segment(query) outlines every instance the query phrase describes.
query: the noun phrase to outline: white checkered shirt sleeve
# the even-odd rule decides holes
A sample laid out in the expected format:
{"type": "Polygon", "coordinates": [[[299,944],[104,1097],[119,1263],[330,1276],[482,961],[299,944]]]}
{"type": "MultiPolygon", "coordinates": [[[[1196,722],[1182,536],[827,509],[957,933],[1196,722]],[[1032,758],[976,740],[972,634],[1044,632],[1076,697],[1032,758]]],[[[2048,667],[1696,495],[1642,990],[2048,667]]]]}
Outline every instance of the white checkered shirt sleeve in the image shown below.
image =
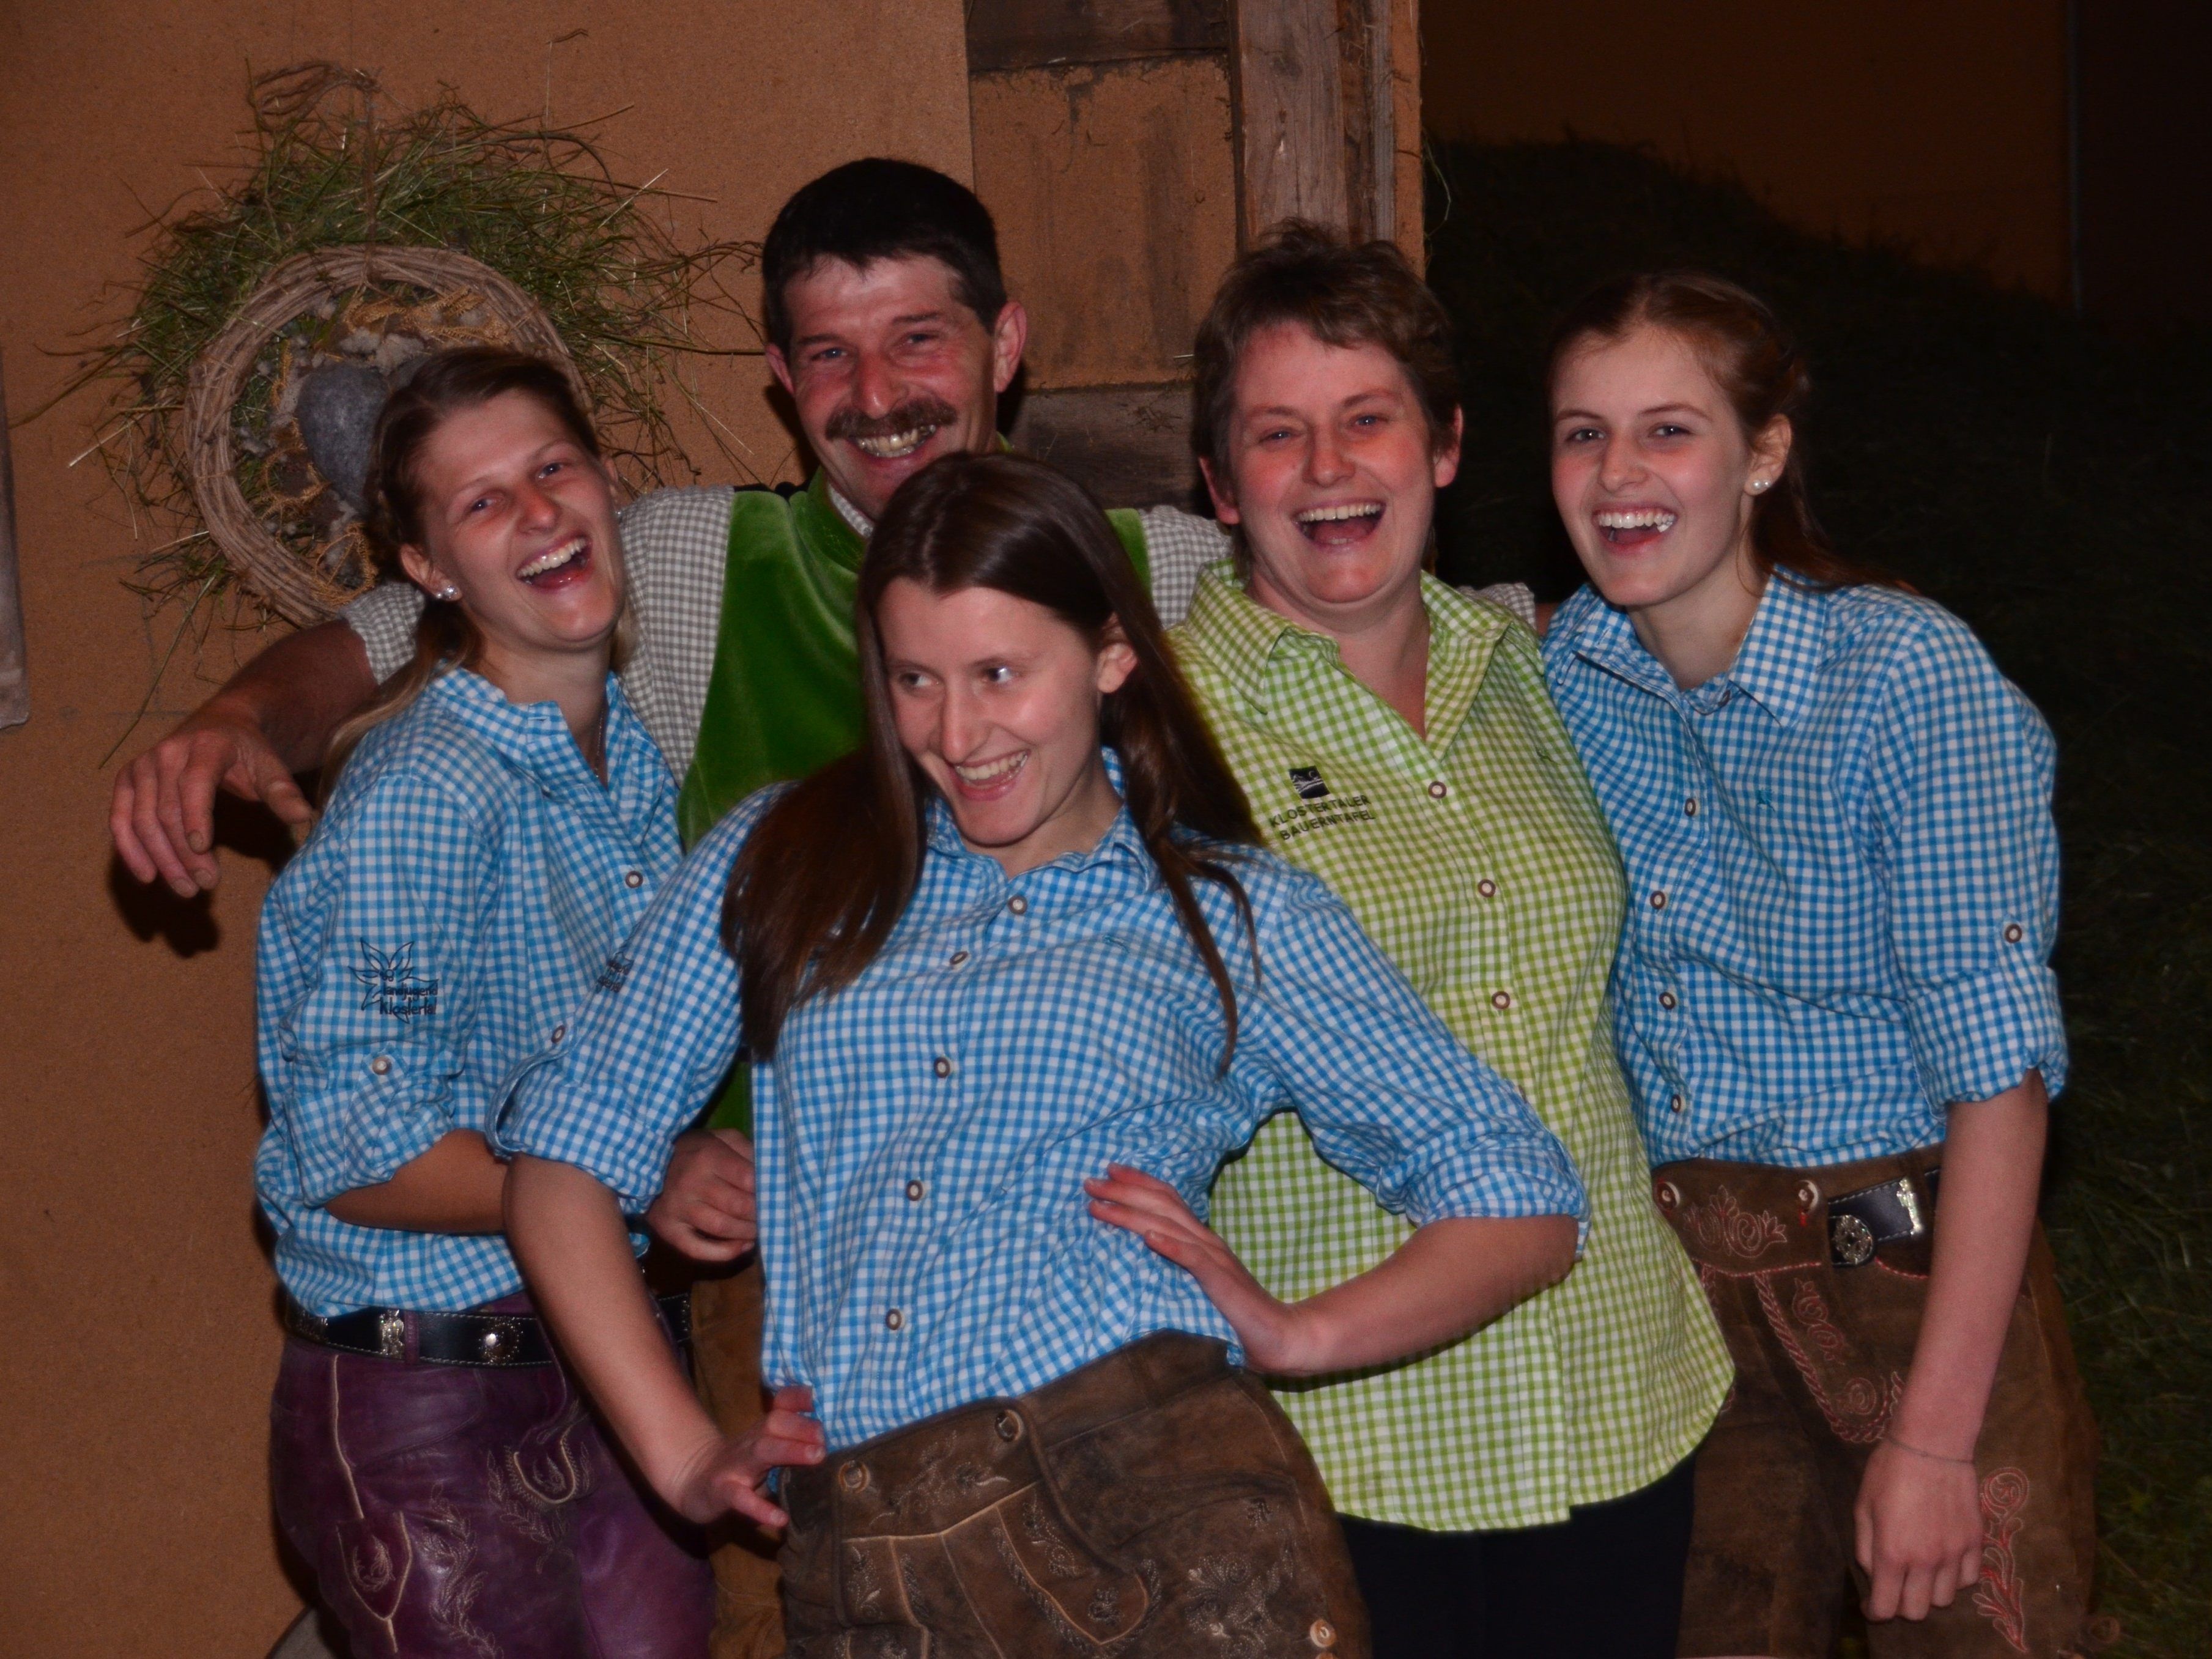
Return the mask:
{"type": "Polygon", "coordinates": [[[1872,852],[1888,895],[1890,946],[1905,985],[1912,1048],[1929,1101],[1939,1104],[1987,1099],[2014,1087],[2033,1068],[2054,1097],[2065,1085],[2068,1055],[2055,976],[2048,966],[2058,917],[2059,856],[2050,802],[2056,747],[2040,713],[2003,677],[1966,625],[1945,615],[1901,655],[1875,728],[1891,739],[1872,749],[1868,766],[1869,804],[1881,835],[1872,852]]]}
{"type": "Polygon", "coordinates": [[[602,975],[593,993],[572,1019],[569,1042],[534,1066],[507,1103],[494,1136],[499,1149],[574,1164],[614,1191],[627,1213],[641,1213],[660,1190],[673,1139],[694,1120],[727,1072],[741,1042],[738,973],[720,936],[722,904],[731,868],[750,830],[781,791],[772,788],[754,795],[727,815],[686,858],[620,951],[618,971],[602,975]]]}

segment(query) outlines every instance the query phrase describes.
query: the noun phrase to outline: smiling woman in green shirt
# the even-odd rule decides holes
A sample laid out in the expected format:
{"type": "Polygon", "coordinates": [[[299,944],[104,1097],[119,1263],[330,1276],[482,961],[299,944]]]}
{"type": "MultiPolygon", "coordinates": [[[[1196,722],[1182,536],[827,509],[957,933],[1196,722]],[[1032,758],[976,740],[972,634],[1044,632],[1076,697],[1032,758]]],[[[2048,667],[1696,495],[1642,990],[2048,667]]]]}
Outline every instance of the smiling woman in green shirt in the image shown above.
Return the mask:
{"type": "MultiPolygon", "coordinates": [[[[1447,317],[1389,244],[1353,247],[1292,224],[1232,267],[1199,337],[1196,440],[1220,520],[1237,528],[1237,559],[1207,572],[1176,642],[1182,663],[1271,844],[1327,880],[1463,1043],[1513,1081],[1568,1147],[1589,1188],[1594,1218],[1582,1259],[1566,1279],[1470,1337],[1411,1362],[1282,1387],[1281,1401],[1310,1443],[1346,1528],[1374,1620],[1378,1655],[1672,1655],[1690,1522],[1689,1461],[1729,1389],[1731,1365],[1691,1265],[1656,1211],[1604,1006],[1624,898],[1618,853],[1546,690],[1536,640],[1521,621],[1425,574],[1435,494],[1455,470],[1461,426],[1447,317]]],[[[1273,1119],[1216,1187],[1213,1225],[1270,1291],[1290,1300],[1310,1295],[1389,1256],[1408,1227],[1318,1157],[1294,1116],[1273,1119]]]]}

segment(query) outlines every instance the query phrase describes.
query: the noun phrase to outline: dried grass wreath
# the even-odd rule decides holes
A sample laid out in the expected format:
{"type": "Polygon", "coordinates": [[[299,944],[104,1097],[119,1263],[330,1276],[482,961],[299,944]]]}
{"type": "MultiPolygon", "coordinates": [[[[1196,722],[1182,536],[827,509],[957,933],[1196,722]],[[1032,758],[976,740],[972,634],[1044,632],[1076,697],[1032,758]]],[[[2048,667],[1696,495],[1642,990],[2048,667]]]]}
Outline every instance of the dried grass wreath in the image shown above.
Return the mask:
{"type": "MultiPolygon", "coordinates": [[[[449,92],[418,112],[380,118],[374,77],[318,62],[258,76],[250,88],[257,153],[241,175],[189,209],[157,216],[129,313],[107,343],[86,354],[59,397],[102,380],[120,389],[92,447],[124,491],[137,535],[173,532],[140,557],[134,588],[152,601],[185,605],[178,641],[229,599],[234,620],[250,627],[276,615],[300,625],[326,618],[377,578],[359,528],[361,471],[376,407],[415,359],[444,344],[479,341],[514,344],[555,359],[575,384],[627,488],[635,490],[699,476],[667,420],[670,400],[698,402],[679,368],[690,355],[757,355],[759,332],[721,283],[726,268],[750,269],[758,252],[750,242],[682,243],[667,223],[670,193],[617,180],[583,129],[485,121],[449,92]],[[711,334],[694,325],[701,312],[721,314],[711,334]]],[[[730,474],[748,474],[708,415],[702,422],[730,474]]]]}
{"type": "Polygon", "coordinates": [[[191,370],[183,422],[191,490],[210,535],[252,592],[288,620],[303,625],[327,618],[377,578],[362,525],[361,464],[384,387],[429,351],[459,343],[507,344],[557,362],[589,410],[591,391],[544,310],[499,273],[470,257],[441,250],[381,246],[325,249],[289,259],[258,286],[229,327],[201,353],[191,370]],[[241,429],[264,483],[261,507],[250,505],[239,481],[241,429]],[[304,520],[320,544],[310,559],[269,527],[272,509],[280,526],[304,520]],[[252,382],[269,387],[260,420],[242,423],[238,407],[252,382]],[[420,291],[412,305],[392,291],[396,287],[420,291]]]}

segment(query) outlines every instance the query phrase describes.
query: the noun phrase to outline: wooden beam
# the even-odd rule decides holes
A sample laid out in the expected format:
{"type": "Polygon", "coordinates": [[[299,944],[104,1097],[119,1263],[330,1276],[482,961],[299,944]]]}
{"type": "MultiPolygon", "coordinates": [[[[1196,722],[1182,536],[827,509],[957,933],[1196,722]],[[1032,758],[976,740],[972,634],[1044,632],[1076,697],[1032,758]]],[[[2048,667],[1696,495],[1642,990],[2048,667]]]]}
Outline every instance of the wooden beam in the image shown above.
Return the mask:
{"type": "Polygon", "coordinates": [[[1338,0],[1237,0],[1231,58],[1237,149],[1240,243],[1249,245],[1273,224],[1290,216],[1307,219],[1342,230],[1350,225],[1338,0]]]}
{"type": "Polygon", "coordinates": [[[1142,58],[1224,53],[1229,43],[1228,0],[971,0],[967,24],[969,69],[977,74],[1142,58]]]}
{"type": "Polygon", "coordinates": [[[20,592],[11,456],[3,381],[0,381],[0,730],[22,724],[29,716],[27,675],[20,592]]]}
{"type": "Polygon", "coordinates": [[[1029,392],[1023,397],[1008,437],[1018,451],[1052,462],[1080,482],[1104,504],[1117,507],[1165,504],[1210,512],[1189,444],[1190,393],[1187,386],[1100,387],[1029,392]]]}

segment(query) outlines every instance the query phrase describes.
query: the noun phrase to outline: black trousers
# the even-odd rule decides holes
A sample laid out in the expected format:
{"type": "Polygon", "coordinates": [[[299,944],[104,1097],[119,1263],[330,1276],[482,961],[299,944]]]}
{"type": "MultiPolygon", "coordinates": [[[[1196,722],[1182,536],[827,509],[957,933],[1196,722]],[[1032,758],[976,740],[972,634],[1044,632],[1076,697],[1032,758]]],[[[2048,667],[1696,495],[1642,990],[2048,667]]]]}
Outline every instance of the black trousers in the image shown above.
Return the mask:
{"type": "Polygon", "coordinates": [[[1674,1659],[1695,1496],[1692,1455],[1650,1486],[1607,1503],[1576,1508],[1565,1522],[1522,1529],[1481,1533],[1442,1533],[1341,1517],[1346,1540],[1370,1618],[1375,1659],[1674,1659]]]}

